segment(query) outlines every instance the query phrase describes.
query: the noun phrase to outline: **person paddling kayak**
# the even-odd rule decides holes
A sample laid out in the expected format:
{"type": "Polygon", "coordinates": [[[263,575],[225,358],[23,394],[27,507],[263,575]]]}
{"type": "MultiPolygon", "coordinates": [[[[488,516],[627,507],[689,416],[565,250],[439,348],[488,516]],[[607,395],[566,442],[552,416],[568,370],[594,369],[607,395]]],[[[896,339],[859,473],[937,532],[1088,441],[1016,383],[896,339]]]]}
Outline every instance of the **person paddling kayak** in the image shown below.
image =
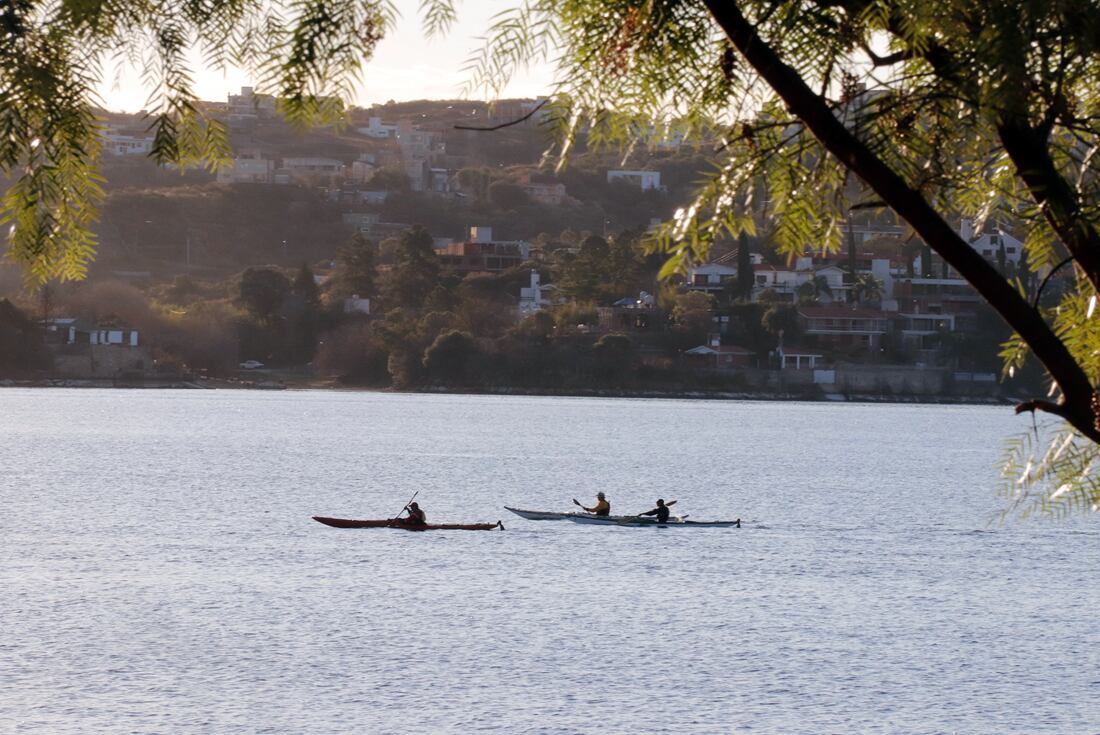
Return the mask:
{"type": "Polygon", "coordinates": [[[669,507],[677,502],[676,500],[670,501],[666,504],[663,499],[657,499],[656,503],[657,507],[649,511],[639,514],[641,516],[656,516],[658,523],[666,523],[670,516],[670,512],[669,507]]]}
{"type": "Polygon", "coordinates": [[[404,510],[408,510],[408,517],[399,521],[403,524],[413,526],[421,526],[426,525],[426,513],[420,508],[416,502],[411,502],[404,510]]]}
{"type": "Polygon", "coordinates": [[[574,498],[573,502],[587,512],[592,513],[598,516],[610,516],[611,507],[603,492],[597,492],[597,502],[595,506],[591,508],[584,506],[574,498]]]}

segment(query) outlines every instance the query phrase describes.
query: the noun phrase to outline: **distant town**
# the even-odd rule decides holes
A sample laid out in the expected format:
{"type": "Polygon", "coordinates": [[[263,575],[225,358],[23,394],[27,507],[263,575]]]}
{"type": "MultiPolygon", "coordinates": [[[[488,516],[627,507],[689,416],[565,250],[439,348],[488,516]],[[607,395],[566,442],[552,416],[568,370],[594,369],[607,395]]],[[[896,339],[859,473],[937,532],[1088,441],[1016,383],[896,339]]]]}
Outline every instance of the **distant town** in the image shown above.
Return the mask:
{"type": "MultiPolygon", "coordinates": [[[[993,400],[1034,388],[1038,369],[1002,379],[997,352],[1010,333],[975,291],[910,231],[885,218],[854,210],[836,253],[810,241],[796,258],[778,256],[765,229],[714,243],[710,259],[667,281],[657,280],[662,256],[645,251],[646,234],[687,201],[708,172],[714,143],[655,134],[650,146],[631,152],[588,150],[583,133],[567,167],[558,172],[542,161],[549,144],[547,115],[536,100],[407,102],[353,110],[347,126],[297,132],[278,117],[274,99],[245,88],[222,103],[204,102],[204,112],[227,125],[235,154],[220,171],[159,169],[148,159],[154,142],[141,115],[103,113],[103,168],[109,192],[98,227],[99,253],[86,281],[27,290],[14,267],[0,269],[0,377],[4,384],[248,386],[352,386],[402,389],[751,396],[792,398],[993,400]]],[[[1036,283],[1011,222],[976,223],[960,217],[954,222],[960,235],[997,268],[1033,291],[1036,283]]],[[[1051,295],[1064,287],[1056,275],[1046,287],[1051,295]]]]}

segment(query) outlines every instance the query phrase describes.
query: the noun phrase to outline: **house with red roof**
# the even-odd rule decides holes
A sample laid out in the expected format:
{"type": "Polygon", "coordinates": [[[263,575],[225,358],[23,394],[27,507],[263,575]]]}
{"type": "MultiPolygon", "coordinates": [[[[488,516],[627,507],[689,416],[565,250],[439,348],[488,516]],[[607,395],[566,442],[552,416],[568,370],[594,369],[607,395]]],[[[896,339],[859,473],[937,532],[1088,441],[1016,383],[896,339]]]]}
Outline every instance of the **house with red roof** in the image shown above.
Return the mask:
{"type": "Polygon", "coordinates": [[[685,364],[693,367],[713,369],[725,369],[757,367],[757,353],[753,350],[737,345],[723,345],[717,335],[711,335],[707,344],[687,350],[683,353],[685,364]]]}

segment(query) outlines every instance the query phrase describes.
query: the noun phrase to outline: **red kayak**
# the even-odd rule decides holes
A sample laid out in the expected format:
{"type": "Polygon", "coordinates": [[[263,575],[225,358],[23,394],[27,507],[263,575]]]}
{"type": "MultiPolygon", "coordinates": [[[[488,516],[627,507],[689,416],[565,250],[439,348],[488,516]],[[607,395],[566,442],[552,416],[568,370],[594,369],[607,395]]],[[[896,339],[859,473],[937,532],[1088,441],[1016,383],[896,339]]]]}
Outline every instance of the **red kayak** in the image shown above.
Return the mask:
{"type": "Polygon", "coordinates": [[[434,524],[414,525],[406,523],[401,519],[373,520],[359,520],[314,516],[313,520],[332,527],[341,528],[398,528],[413,531],[438,530],[492,530],[498,528],[505,530],[501,522],[473,524],[434,524]]]}

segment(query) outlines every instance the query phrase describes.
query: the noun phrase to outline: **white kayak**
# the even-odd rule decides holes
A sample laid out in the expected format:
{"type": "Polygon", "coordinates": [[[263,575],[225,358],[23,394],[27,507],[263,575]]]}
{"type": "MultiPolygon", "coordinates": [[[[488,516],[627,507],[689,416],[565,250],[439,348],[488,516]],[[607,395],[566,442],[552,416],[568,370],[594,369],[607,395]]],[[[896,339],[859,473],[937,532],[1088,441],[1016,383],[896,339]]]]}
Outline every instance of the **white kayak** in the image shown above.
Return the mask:
{"type": "Polygon", "coordinates": [[[577,523],[597,525],[624,526],[671,526],[720,527],[740,527],[740,519],[733,521],[715,521],[707,522],[686,520],[688,516],[678,517],[670,517],[666,523],[660,523],[655,518],[634,516],[599,516],[588,513],[535,511],[519,509],[505,506],[505,509],[529,520],[568,520],[577,523]]]}
{"type": "Polygon", "coordinates": [[[587,518],[618,521],[621,520],[630,520],[634,516],[598,516],[588,513],[566,512],[557,512],[535,511],[519,509],[505,506],[505,509],[528,520],[574,520],[587,518]]]}

